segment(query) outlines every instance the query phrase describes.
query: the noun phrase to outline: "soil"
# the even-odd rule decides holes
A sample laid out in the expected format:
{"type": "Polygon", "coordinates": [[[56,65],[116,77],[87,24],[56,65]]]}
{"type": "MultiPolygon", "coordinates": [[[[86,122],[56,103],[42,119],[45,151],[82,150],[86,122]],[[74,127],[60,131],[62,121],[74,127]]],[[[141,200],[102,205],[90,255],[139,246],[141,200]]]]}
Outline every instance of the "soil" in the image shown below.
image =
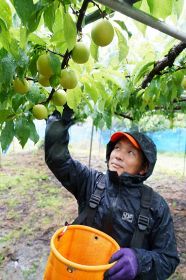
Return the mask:
{"type": "MultiPolygon", "coordinates": [[[[12,154],[2,158],[2,166],[0,169],[0,208],[1,212],[0,219],[1,228],[0,237],[0,280],[41,280],[45,269],[47,260],[50,250],[50,241],[51,237],[56,230],[64,225],[65,221],[71,222],[77,216],[77,206],[74,199],[59,183],[54,177],[45,164],[42,150],[37,152],[12,154]],[[25,184],[24,189],[20,188],[23,183],[23,178],[28,170],[30,174],[29,180],[33,179],[33,184],[31,188],[25,184]],[[51,200],[48,204],[41,207],[42,203],[46,203],[53,196],[57,197],[53,206],[51,200]],[[9,185],[3,185],[3,178],[10,178],[9,185]],[[13,179],[16,175],[17,184],[13,185],[13,179]],[[19,203],[13,202],[14,197],[19,203]],[[44,202],[42,197],[39,197],[44,194],[44,202]]],[[[162,173],[158,171],[149,179],[147,183],[164,196],[168,203],[171,210],[174,222],[179,254],[180,254],[181,262],[171,279],[186,279],[186,243],[185,239],[186,233],[186,209],[185,186],[185,178],[179,176],[162,173]]],[[[92,157],[91,166],[100,170],[105,170],[105,165],[101,159],[92,157]]],[[[79,160],[87,164],[87,156],[79,156],[79,160]]]]}

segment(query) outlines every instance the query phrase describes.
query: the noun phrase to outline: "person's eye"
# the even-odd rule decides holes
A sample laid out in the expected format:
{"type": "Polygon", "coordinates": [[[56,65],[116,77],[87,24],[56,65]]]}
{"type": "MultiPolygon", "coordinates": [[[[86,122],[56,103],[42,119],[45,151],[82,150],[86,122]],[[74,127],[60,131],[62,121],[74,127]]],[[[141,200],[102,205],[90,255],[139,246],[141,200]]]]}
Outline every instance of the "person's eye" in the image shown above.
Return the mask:
{"type": "Polygon", "coordinates": [[[132,151],[129,151],[128,153],[133,156],[136,154],[132,151]]]}
{"type": "Polygon", "coordinates": [[[119,149],[119,146],[116,145],[114,148],[115,150],[119,149]]]}

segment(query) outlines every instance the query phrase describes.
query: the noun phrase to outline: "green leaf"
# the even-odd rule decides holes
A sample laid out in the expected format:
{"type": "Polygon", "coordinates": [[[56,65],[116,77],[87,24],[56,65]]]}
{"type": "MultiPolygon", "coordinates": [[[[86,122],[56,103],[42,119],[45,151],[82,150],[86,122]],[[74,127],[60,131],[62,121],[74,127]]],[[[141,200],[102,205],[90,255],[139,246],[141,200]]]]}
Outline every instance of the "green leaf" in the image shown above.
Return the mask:
{"type": "Polygon", "coordinates": [[[52,28],[55,20],[55,5],[53,5],[56,3],[54,3],[50,5],[44,10],[44,12],[43,17],[44,15],[44,20],[45,24],[51,32],[53,32],[52,28]]]}
{"type": "Polygon", "coordinates": [[[138,67],[137,65],[136,70],[137,70],[134,77],[134,84],[138,82],[141,78],[144,78],[145,74],[151,70],[153,65],[154,65],[154,61],[149,62],[145,64],[144,65],[144,60],[141,64],[140,62],[141,66],[138,63],[138,67]]]}
{"type": "Polygon", "coordinates": [[[15,94],[12,98],[12,108],[14,111],[15,112],[18,110],[19,106],[25,102],[25,96],[23,96],[19,94],[15,94]]]}
{"type": "Polygon", "coordinates": [[[105,119],[106,125],[108,129],[111,128],[112,122],[112,115],[107,113],[106,112],[103,116],[104,121],[105,119]]]}
{"type": "Polygon", "coordinates": [[[150,12],[150,8],[148,3],[146,2],[149,0],[143,0],[141,1],[140,10],[142,10],[144,12],[149,14],[150,12]]]}
{"type": "MultiPolygon", "coordinates": [[[[94,113],[92,112],[94,112],[93,104],[84,94],[82,97],[83,101],[85,101],[85,104],[86,102],[88,109],[89,107],[90,112],[94,113]]],[[[86,108],[85,110],[85,105],[84,107],[84,112],[87,112],[86,108]]]]}
{"type": "Polygon", "coordinates": [[[20,0],[14,0],[14,6],[18,15],[20,18],[24,26],[27,28],[28,32],[33,32],[37,28],[44,8],[44,3],[41,2],[43,1],[40,1],[35,4],[34,5],[33,0],[26,0],[28,1],[20,0]]]}
{"type": "Polygon", "coordinates": [[[36,86],[32,86],[30,90],[27,94],[27,96],[26,94],[27,100],[28,100],[34,104],[40,103],[41,102],[45,100],[46,98],[46,96],[42,94],[41,93],[38,87],[36,86]]]}
{"type": "Polygon", "coordinates": [[[77,29],[75,23],[72,18],[70,14],[69,13],[65,13],[64,16],[64,36],[67,43],[68,49],[70,51],[74,48],[76,41],[77,33],[77,29]]]}
{"type": "Polygon", "coordinates": [[[67,5],[71,4],[72,1],[70,0],[64,0],[62,1],[64,6],[67,5]]]}
{"type": "Polygon", "coordinates": [[[114,84],[118,86],[117,87],[123,88],[124,87],[124,83],[125,79],[124,75],[123,75],[120,77],[109,71],[105,69],[103,71],[102,69],[102,74],[104,78],[108,81],[110,81],[114,84]]]}
{"type": "Polygon", "coordinates": [[[103,83],[103,80],[102,79],[98,80],[96,79],[94,82],[96,89],[99,94],[100,98],[105,99],[107,98],[107,93],[105,89],[105,87],[103,83]]]}
{"type": "Polygon", "coordinates": [[[62,9],[60,8],[59,7],[56,11],[55,16],[55,20],[53,26],[53,34],[51,38],[51,42],[56,44],[56,48],[57,48],[59,52],[64,53],[67,49],[67,44],[66,39],[64,33],[64,13],[62,9]]]}
{"type": "Polygon", "coordinates": [[[93,123],[96,128],[98,128],[99,127],[99,123],[102,122],[103,118],[103,115],[101,113],[97,112],[96,113],[95,117],[94,115],[93,123]]]}
{"type": "Polygon", "coordinates": [[[105,100],[104,99],[100,99],[98,102],[97,107],[97,111],[101,113],[104,112],[105,104],[105,100]]]}
{"type": "Polygon", "coordinates": [[[178,96],[179,91],[179,87],[177,87],[176,83],[174,83],[173,79],[172,81],[170,93],[171,97],[170,95],[171,102],[175,100],[178,96]]]}
{"type": "Polygon", "coordinates": [[[54,36],[52,36],[50,41],[53,42],[63,43],[66,42],[64,38],[64,31],[62,28],[58,30],[52,35],[54,36]]]}
{"type": "Polygon", "coordinates": [[[87,82],[84,83],[85,89],[85,91],[90,97],[94,102],[95,104],[97,101],[99,96],[97,90],[94,86],[94,85],[87,82]]]}
{"type": "Polygon", "coordinates": [[[157,1],[151,0],[147,0],[148,6],[149,4],[150,12],[154,17],[155,17],[164,19],[171,14],[172,10],[173,0],[167,0],[161,1],[161,3],[157,1]]]}
{"type": "Polygon", "coordinates": [[[63,54],[66,52],[67,48],[67,42],[65,41],[64,34],[64,30],[60,29],[62,30],[59,30],[56,32],[54,34],[51,38],[51,42],[54,43],[55,43],[56,47],[56,48],[58,51],[59,52],[63,54]]]}
{"type": "Polygon", "coordinates": [[[182,79],[184,78],[184,73],[181,71],[175,71],[177,72],[173,73],[173,78],[174,82],[177,87],[181,86],[182,79]]]}
{"type": "Polygon", "coordinates": [[[14,135],[14,125],[13,121],[7,121],[5,124],[5,125],[1,133],[1,138],[0,136],[1,142],[1,144],[2,150],[6,152],[10,145],[13,139],[14,135]]]}
{"type": "Polygon", "coordinates": [[[46,44],[45,40],[40,36],[36,35],[38,34],[30,33],[28,37],[29,41],[36,44],[43,46],[47,45],[46,44]]]}
{"type": "Polygon", "coordinates": [[[4,48],[8,51],[10,50],[11,41],[10,34],[6,25],[6,22],[2,19],[0,17],[0,42],[4,48]]]}
{"type": "Polygon", "coordinates": [[[0,53],[0,84],[3,84],[8,87],[12,81],[14,73],[15,73],[16,65],[15,61],[12,56],[12,55],[8,53],[5,51],[1,50],[0,53]]]}
{"type": "Polygon", "coordinates": [[[11,109],[2,109],[4,110],[0,110],[0,123],[2,123],[6,121],[7,120],[7,116],[8,117],[13,113],[11,109]]]}
{"type": "Polygon", "coordinates": [[[29,120],[28,123],[30,131],[30,137],[29,138],[35,143],[37,143],[39,140],[39,135],[38,134],[34,123],[33,120],[29,120]]]}
{"type": "Polygon", "coordinates": [[[141,5],[142,0],[138,1],[132,5],[136,8],[139,9],[141,5]]]}
{"type": "Polygon", "coordinates": [[[19,48],[20,50],[19,45],[19,44],[17,40],[13,38],[11,38],[9,49],[9,51],[14,57],[14,58],[18,57],[19,53],[19,48]]]}
{"type": "MultiPolygon", "coordinates": [[[[148,4],[147,5],[147,0],[143,0],[139,2],[140,5],[138,7],[140,10],[148,14],[150,14],[150,10],[148,4]]],[[[147,26],[146,25],[141,23],[137,21],[134,21],[135,24],[140,31],[144,34],[145,34],[146,28],[147,26]]]]}
{"type": "Polygon", "coordinates": [[[52,53],[50,53],[50,64],[52,68],[54,74],[59,75],[60,77],[61,73],[61,64],[60,60],[58,56],[52,53]]]}
{"type": "Polygon", "coordinates": [[[75,110],[80,103],[81,102],[82,94],[81,89],[78,87],[74,88],[76,89],[68,90],[67,92],[67,96],[66,94],[67,99],[67,103],[70,108],[74,110],[75,110]]]}
{"type": "Polygon", "coordinates": [[[28,18],[29,20],[30,16],[34,11],[34,7],[33,0],[26,0],[28,1],[20,0],[13,0],[14,8],[15,8],[18,15],[25,26],[27,26],[28,18]]]}
{"type": "Polygon", "coordinates": [[[56,34],[59,30],[63,30],[63,23],[64,25],[63,17],[64,19],[64,14],[61,8],[58,8],[56,11],[55,16],[55,20],[53,24],[53,33],[56,34]]]}
{"type": "Polygon", "coordinates": [[[28,68],[33,78],[34,78],[36,77],[38,72],[37,71],[37,63],[38,55],[34,55],[33,57],[30,57],[29,64],[28,63],[28,68]]]}
{"type": "Polygon", "coordinates": [[[119,61],[121,61],[125,58],[126,58],[127,55],[129,50],[126,39],[125,38],[119,29],[115,27],[115,31],[117,35],[118,39],[118,43],[119,55],[119,61]]]}
{"type": "Polygon", "coordinates": [[[20,48],[24,49],[26,47],[27,39],[27,32],[26,28],[22,26],[20,29],[20,48]]]}
{"type": "Polygon", "coordinates": [[[119,103],[121,103],[122,107],[122,110],[125,111],[126,111],[129,105],[129,103],[130,99],[129,101],[130,96],[128,91],[124,91],[123,94],[123,95],[119,103]]]}
{"type": "Polygon", "coordinates": [[[26,118],[21,118],[23,119],[18,119],[15,124],[15,135],[16,137],[19,141],[22,147],[24,147],[30,135],[30,131],[29,124],[26,118]]]}
{"type": "Polygon", "coordinates": [[[123,30],[127,32],[128,36],[131,37],[132,35],[133,34],[129,31],[128,30],[128,29],[125,24],[124,21],[118,20],[114,20],[123,30]]]}
{"type": "Polygon", "coordinates": [[[157,79],[153,79],[150,84],[149,86],[145,91],[146,97],[148,97],[148,100],[151,100],[154,95],[155,97],[157,93],[158,95],[159,89],[159,83],[157,79]]]}
{"type": "Polygon", "coordinates": [[[21,79],[23,79],[25,76],[25,74],[27,70],[29,63],[29,58],[25,51],[24,51],[21,49],[19,49],[19,53],[17,57],[16,56],[17,69],[16,67],[18,77],[21,79]]]}
{"type": "Polygon", "coordinates": [[[7,29],[9,29],[12,24],[12,15],[10,7],[6,1],[4,0],[0,0],[0,17],[6,24],[7,29]]]}
{"type": "Polygon", "coordinates": [[[175,2],[173,2],[173,10],[176,14],[178,17],[179,17],[184,8],[184,0],[178,0],[175,2]]]}
{"type": "Polygon", "coordinates": [[[55,88],[56,87],[60,84],[60,79],[59,75],[54,75],[50,77],[49,82],[50,80],[50,85],[55,88]]]}
{"type": "Polygon", "coordinates": [[[90,51],[91,55],[95,60],[96,61],[98,61],[99,55],[99,47],[95,44],[94,43],[91,39],[90,51]]]}
{"type": "Polygon", "coordinates": [[[29,34],[31,32],[34,32],[37,28],[39,24],[43,10],[42,6],[41,8],[40,6],[38,10],[36,9],[29,19],[26,26],[28,30],[29,34]]]}

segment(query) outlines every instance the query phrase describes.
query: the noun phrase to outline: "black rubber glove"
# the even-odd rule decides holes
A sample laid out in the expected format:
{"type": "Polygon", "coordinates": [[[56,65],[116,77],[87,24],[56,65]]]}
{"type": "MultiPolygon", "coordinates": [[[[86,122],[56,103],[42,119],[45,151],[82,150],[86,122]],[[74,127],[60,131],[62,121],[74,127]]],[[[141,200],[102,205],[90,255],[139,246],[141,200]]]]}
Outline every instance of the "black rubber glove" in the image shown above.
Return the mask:
{"type": "Polygon", "coordinates": [[[65,105],[62,114],[56,110],[54,111],[52,115],[50,115],[47,121],[46,129],[45,134],[45,147],[47,151],[54,143],[61,142],[61,144],[68,143],[69,139],[69,135],[68,131],[69,127],[75,123],[75,118],[71,117],[73,116],[73,110],[68,107],[68,105],[65,105]]]}
{"type": "Polygon", "coordinates": [[[66,124],[66,125],[70,123],[71,124],[73,124],[75,122],[75,118],[73,118],[74,113],[72,109],[66,104],[65,103],[64,108],[62,113],[62,117],[61,118],[64,124],[66,124]]]}
{"type": "Polygon", "coordinates": [[[73,114],[74,114],[73,110],[66,104],[65,103],[64,108],[62,114],[60,112],[56,110],[48,117],[47,124],[48,125],[54,121],[57,120],[61,120],[63,125],[68,126],[66,127],[70,127],[73,124],[75,123],[75,118],[73,118],[73,114]]]}

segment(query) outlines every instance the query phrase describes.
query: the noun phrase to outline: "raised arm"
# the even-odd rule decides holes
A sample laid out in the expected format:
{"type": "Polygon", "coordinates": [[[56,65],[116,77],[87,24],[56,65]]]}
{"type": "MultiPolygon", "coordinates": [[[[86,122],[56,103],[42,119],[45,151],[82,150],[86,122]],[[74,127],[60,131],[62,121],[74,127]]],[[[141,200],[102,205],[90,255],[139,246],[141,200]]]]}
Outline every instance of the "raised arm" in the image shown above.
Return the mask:
{"type": "Polygon", "coordinates": [[[48,166],[53,173],[62,184],[66,188],[75,196],[78,201],[80,195],[83,196],[85,191],[85,187],[88,179],[91,175],[92,171],[84,165],[77,161],[72,158],[69,152],[68,146],[69,140],[69,127],[74,123],[72,118],[73,112],[67,105],[64,109],[62,116],[58,113],[50,116],[47,122],[45,138],[45,160],[48,166]]]}

